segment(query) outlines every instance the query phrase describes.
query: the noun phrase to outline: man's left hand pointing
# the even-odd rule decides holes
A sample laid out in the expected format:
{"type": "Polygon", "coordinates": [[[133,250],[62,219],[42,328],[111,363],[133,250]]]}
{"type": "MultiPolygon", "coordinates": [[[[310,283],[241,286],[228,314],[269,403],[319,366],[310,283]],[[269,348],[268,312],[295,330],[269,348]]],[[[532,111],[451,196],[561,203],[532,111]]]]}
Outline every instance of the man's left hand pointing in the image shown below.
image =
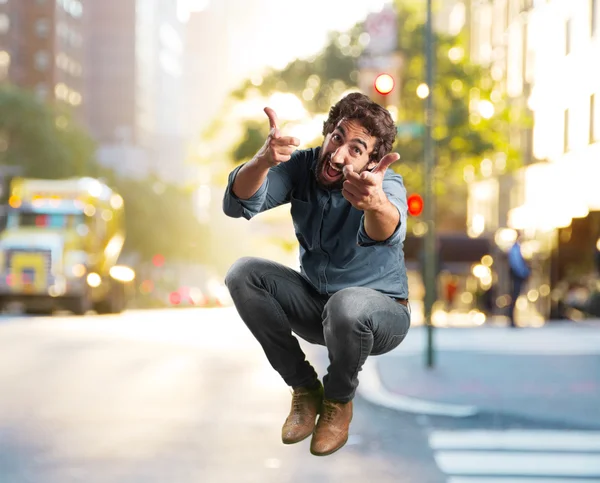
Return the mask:
{"type": "Polygon", "coordinates": [[[349,164],[345,165],[343,169],[346,178],[343,184],[342,195],[356,208],[363,211],[378,210],[387,202],[387,197],[384,192],[382,186],[385,172],[390,165],[400,159],[399,153],[389,153],[381,159],[377,166],[371,172],[365,171],[359,174],[354,172],[353,166],[349,164]]]}

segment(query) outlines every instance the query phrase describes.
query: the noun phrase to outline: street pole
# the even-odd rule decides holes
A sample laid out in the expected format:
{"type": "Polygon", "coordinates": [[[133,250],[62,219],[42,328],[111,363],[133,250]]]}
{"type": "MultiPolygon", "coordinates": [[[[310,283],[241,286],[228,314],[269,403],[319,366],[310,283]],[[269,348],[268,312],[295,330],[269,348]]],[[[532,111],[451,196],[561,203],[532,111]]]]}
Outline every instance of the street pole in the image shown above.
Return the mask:
{"type": "Polygon", "coordinates": [[[433,71],[434,53],[432,0],[427,0],[427,13],[425,46],[426,66],[426,82],[429,92],[426,98],[425,121],[425,144],[424,148],[425,176],[424,182],[425,186],[424,212],[427,228],[424,250],[424,279],[425,290],[424,313],[427,330],[427,340],[426,361],[427,367],[432,368],[434,364],[434,357],[432,311],[436,296],[436,237],[434,195],[434,172],[435,156],[432,136],[433,120],[433,71]]]}

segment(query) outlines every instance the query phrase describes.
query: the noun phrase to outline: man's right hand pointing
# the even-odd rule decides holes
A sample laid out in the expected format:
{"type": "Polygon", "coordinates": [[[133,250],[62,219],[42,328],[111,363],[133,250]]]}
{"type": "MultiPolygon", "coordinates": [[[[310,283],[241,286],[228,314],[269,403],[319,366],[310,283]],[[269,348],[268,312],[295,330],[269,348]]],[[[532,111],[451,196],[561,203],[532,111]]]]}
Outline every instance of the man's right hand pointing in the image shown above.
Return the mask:
{"type": "Polygon", "coordinates": [[[291,155],[300,144],[300,141],[294,137],[281,136],[278,126],[278,119],[274,110],[266,106],[264,110],[269,119],[270,129],[269,135],[265,143],[256,156],[269,165],[274,166],[287,161],[291,158],[291,155]]]}

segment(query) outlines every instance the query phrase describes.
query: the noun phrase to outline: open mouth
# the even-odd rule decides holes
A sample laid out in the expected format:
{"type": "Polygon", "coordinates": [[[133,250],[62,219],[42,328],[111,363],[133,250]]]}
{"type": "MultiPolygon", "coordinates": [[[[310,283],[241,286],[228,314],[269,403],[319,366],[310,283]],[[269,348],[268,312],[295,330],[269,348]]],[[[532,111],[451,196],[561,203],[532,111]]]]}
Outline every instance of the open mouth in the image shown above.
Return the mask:
{"type": "Polygon", "coordinates": [[[332,159],[328,159],[324,164],[323,169],[323,176],[327,182],[331,183],[337,181],[343,177],[343,173],[341,169],[338,169],[332,165],[331,160],[332,159]]]}

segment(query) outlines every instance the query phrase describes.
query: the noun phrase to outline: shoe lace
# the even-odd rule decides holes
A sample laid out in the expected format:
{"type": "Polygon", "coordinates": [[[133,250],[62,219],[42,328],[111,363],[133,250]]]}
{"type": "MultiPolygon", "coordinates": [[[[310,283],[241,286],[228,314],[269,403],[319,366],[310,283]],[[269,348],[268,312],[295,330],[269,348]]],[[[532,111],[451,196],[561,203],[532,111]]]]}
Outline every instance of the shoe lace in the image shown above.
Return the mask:
{"type": "Polygon", "coordinates": [[[324,401],[323,404],[321,418],[323,418],[324,422],[331,423],[335,418],[336,414],[339,410],[339,406],[336,403],[328,401],[324,401]]]}
{"type": "Polygon", "coordinates": [[[292,407],[294,412],[302,411],[304,407],[306,401],[305,400],[308,395],[309,397],[309,395],[308,391],[294,391],[292,394],[292,407]]]}
{"type": "Polygon", "coordinates": [[[302,411],[301,410],[303,406],[302,401],[298,395],[294,394],[292,401],[292,407],[295,412],[300,411],[302,411]]]}

